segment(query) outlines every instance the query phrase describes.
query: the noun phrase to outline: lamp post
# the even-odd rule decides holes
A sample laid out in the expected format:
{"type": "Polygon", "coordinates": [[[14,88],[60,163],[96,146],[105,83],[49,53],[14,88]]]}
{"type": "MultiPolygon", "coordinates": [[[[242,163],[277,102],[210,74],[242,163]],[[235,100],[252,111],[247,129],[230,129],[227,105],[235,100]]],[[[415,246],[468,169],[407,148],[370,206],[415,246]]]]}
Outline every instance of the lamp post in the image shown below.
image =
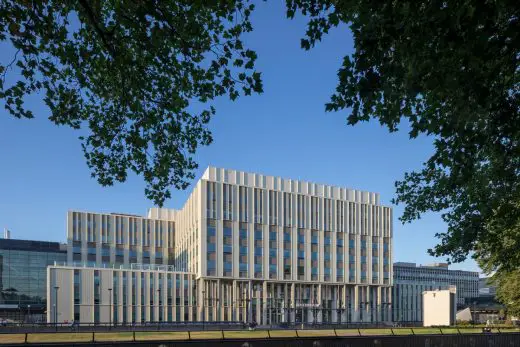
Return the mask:
{"type": "Polygon", "coordinates": [[[159,288],[157,289],[158,295],[158,310],[159,308],[158,317],[158,321],[161,322],[161,288],[159,288]]]}
{"type": "Polygon", "coordinates": [[[349,300],[348,306],[347,317],[347,329],[348,327],[348,326],[351,320],[351,306],[350,297],[349,300]]]}
{"type": "Polygon", "coordinates": [[[109,296],[109,329],[111,329],[112,321],[112,288],[108,288],[109,296]]]}
{"type": "Polygon", "coordinates": [[[291,301],[292,300],[288,299],[287,308],[288,315],[287,317],[289,327],[291,324],[291,301]]]}
{"type": "Polygon", "coordinates": [[[30,309],[31,305],[29,305],[31,304],[27,305],[28,309],[28,322],[30,323],[31,322],[30,309]]]}
{"type": "Polygon", "coordinates": [[[205,330],[205,290],[202,290],[202,318],[203,330],[205,330]]]}
{"type": "Polygon", "coordinates": [[[338,318],[337,320],[339,325],[341,326],[341,317],[342,313],[344,310],[342,300],[340,299],[338,303],[337,314],[338,314],[338,318]]]}
{"type": "Polygon", "coordinates": [[[246,310],[244,318],[244,323],[248,324],[247,323],[249,313],[248,306],[247,292],[246,288],[244,288],[243,293],[243,299],[244,305],[246,310]]]}
{"type": "Polygon", "coordinates": [[[56,330],[57,332],[58,326],[58,291],[60,287],[58,286],[54,286],[55,292],[55,302],[54,306],[55,310],[54,309],[55,317],[55,324],[56,330]]]}
{"type": "Polygon", "coordinates": [[[314,298],[313,302],[314,300],[313,311],[313,324],[315,327],[316,322],[317,308],[317,294],[318,293],[314,292],[314,298]]]}
{"type": "Polygon", "coordinates": [[[476,309],[476,301],[473,301],[473,313],[472,318],[473,326],[475,326],[476,318],[477,318],[476,309]]]}

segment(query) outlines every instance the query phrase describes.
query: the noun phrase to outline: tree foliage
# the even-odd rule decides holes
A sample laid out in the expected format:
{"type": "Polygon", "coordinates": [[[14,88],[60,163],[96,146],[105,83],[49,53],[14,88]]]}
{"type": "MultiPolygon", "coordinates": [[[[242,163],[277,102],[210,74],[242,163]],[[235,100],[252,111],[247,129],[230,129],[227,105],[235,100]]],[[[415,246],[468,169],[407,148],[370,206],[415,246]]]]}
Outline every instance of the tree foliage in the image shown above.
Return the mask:
{"type": "Polygon", "coordinates": [[[397,195],[394,201],[405,205],[401,222],[410,222],[428,211],[441,212],[448,229],[437,234],[441,242],[429,251],[432,255],[448,257],[453,262],[463,261],[471,253],[483,262],[486,270],[513,269],[520,267],[520,116],[519,111],[520,3],[516,1],[400,1],[384,2],[356,0],[337,1],[317,0],[287,0],[287,15],[292,18],[298,11],[309,17],[307,33],[301,44],[304,49],[310,49],[331,29],[341,23],[346,23],[352,31],[355,51],[351,56],[346,56],[338,72],[338,85],[326,107],[327,111],[349,110],[348,123],[353,124],[375,118],[392,132],[398,130],[399,123],[404,120],[410,125],[410,137],[415,138],[421,134],[431,135],[434,140],[435,151],[419,171],[406,173],[403,180],[396,182],[397,195]]]}
{"type": "Polygon", "coordinates": [[[507,306],[507,316],[520,316],[520,270],[515,270],[513,271],[495,274],[492,278],[493,281],[497,286],[496,298],[501,302],[507,306]]]}
{"type": "Polygon", "coordinates": [[[85,128],[88,135],[81,139],[85,157],[93,175],[103,186],[125,181],[129,171],[141,174],[146,182],[146,195],[160,206],[169,197],[171,185],[181,189],[186,188],[197,165],[193,158],[196,149],[213,141],[207,125],[215,110],[210,104],[214,98],[225,95],[234,100],[242,93],[262,92],[261,74],[254,69],[256,53],[245,47],[240,37],[253,29],[249,19],[253,6],[248,0],[207,1],[203,0],[145,0],[141,1],[63,0],[30,1],[22,0],[5,0],[0,2],[0,42],[11,45],[15,52],[12,59],[0,65],[0,98],[11,115],[18,118],[33,118],[33,114],[23,102],[29,94],[40,93],[50,112],[49,120],[59,125],[66,125],[76,129],[85,128]]]}

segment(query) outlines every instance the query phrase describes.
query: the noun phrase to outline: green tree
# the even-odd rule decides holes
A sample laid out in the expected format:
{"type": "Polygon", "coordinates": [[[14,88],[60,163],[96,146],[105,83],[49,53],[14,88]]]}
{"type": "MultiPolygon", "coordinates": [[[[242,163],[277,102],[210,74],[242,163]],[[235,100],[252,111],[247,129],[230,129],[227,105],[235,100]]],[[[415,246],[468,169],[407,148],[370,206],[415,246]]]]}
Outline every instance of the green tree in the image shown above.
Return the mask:
{"type": "MultiPolygon", "coordinates": [[[[514,270],[516,271],[507,272],[496,274],[492,278],[493,282],[497,285],[497,289],[496,298],[505,305],[507,306],[507,316],[516,316],[516,317],[520,316],[520,270],[514,270]]],[[[504,317],[506,316],[501,310],[501,316],[504,317]]]]}
{"type": "Polygon", "coordinates": [[[328,31],[344,22],[352,30],[355,52],[350,56],[346,56],[339,70],[337,87],[326,107],[327,111],[348,110],[348,125],[374,118],[394,132],[403,120],[410,128],[411,139],[423,134],[433,137],[435,151],[420,171],[406,173],[403,180],[396,182],[397,193],[394,203],[404,203],[404,213],[399,219],[404,223],[420,218],[427,211],[440,212],[448,230],[436,234],[441,242],[428,252],[436,256],[446,256],[450,261],[461,262],[471,255],[480,261],[486,271],[502,270],[509,271],[520,267],[520,118],[519,110],[520,6],[519,1],[397,1],[387,2],[367,1],[287,0],[287,15],[291,18],[300,12],[309,18],[306,34],[300,43],[304,49],[312,49],[328,31]]]}
{"type": "Polygon", "coordinates": [[[247,0],[208,1],[204,0],[112,0],[47,0],[43,1],[3,0],[0,4],[0,42],[11,45],[14,53],[12,59],[0,65],[0,98],[11,115],[18,118],[33,118],[33,113],[23,104],[27,95],[40,93],[50,112],[49,119],[58,125],[67,125],[75,129],[84,128],[87,135],[81,138],[83,150],[92,174],[103,186],[125,181],[129,170],[142,175],[146,183],[146,196],[159,205],[171,196],[170,187],[186,189],[197,165],[192,156],[198,147],[210,144],[212,140],[207,124],[215,111],[210,102],[217,97],[227,95],[232,101],[242,94],[262,91],[261,75],[255,69],[256,53],[244,46],[241,37],[252,29],[249,17],[254,6],[247,0]]]}

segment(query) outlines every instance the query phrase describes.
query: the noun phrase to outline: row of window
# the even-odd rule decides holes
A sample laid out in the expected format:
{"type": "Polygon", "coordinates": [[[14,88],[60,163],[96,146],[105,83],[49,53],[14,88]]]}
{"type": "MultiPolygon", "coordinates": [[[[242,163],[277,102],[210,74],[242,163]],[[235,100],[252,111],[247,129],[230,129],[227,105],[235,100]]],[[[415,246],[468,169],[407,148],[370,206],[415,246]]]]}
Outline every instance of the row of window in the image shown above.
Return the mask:
{"type": "Polygon", "coordinates": [[[82,232],[86,230],[86,242],[96,242],[137,245],[174,248],[174,233],[175,231],[174,222],[170,221],[158,221],[121,216],[113,216],[88,213],[72,212],[72,222],[73,226],[72,231],[73,241],[82,241],[82,232]],[[100,221],[100,225],[95,224],[98,219],[100,221]],[[124,235],[128,229],[128,236],[124,235]],[[82,225],[83,221],[87,225],[82,225]]]}
{"type": "MultiPolygon", "coordinates": [[[[222,214],[223,220],[238,220],[242,222],[254,221],[255,223],[277,225],[283,220],[283,226],[294,226],[310,229],[345,232],[345,220],[348,219],[347,230],[355,230],[360,229],[361,233],[367,233],[369,229],[375,231],[374,234],[382,234],[389,235],[391,226],[391,209],[383,206],[367,204],[317,197],[254,188],[251,197],[246,187],[223,184],[221,196],[222,214]],[[249,216],[249,199],[253,199],[253,216],[249,216]],[[267,217],[269,221],[264,221],[264,205],[268,201],[267,217]],[[235,211],[234,204],[237,205],[238,216],[234,216],[235,211]],[[310,221],[306,218],[309,212],[310,221]]],[[[217,182],[207,182],[206,194],[207,218],[217,219],[217,182]]]]}

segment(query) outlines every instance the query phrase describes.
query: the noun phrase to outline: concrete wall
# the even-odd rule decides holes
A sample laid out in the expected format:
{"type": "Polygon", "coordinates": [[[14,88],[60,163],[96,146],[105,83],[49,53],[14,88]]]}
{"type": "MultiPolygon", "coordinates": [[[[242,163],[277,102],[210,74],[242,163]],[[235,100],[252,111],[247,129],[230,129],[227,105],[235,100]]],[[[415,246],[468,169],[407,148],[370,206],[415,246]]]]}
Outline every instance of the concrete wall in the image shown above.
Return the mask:
{"type": "Polygon", "coordinates": [[[453,292],[449,290],[440,290],[436,291],[427,291],[423,292],[423,326],[447,326],[455,324],[455,317],[456,313],[455,308],[455,296],[453,292]]]}

